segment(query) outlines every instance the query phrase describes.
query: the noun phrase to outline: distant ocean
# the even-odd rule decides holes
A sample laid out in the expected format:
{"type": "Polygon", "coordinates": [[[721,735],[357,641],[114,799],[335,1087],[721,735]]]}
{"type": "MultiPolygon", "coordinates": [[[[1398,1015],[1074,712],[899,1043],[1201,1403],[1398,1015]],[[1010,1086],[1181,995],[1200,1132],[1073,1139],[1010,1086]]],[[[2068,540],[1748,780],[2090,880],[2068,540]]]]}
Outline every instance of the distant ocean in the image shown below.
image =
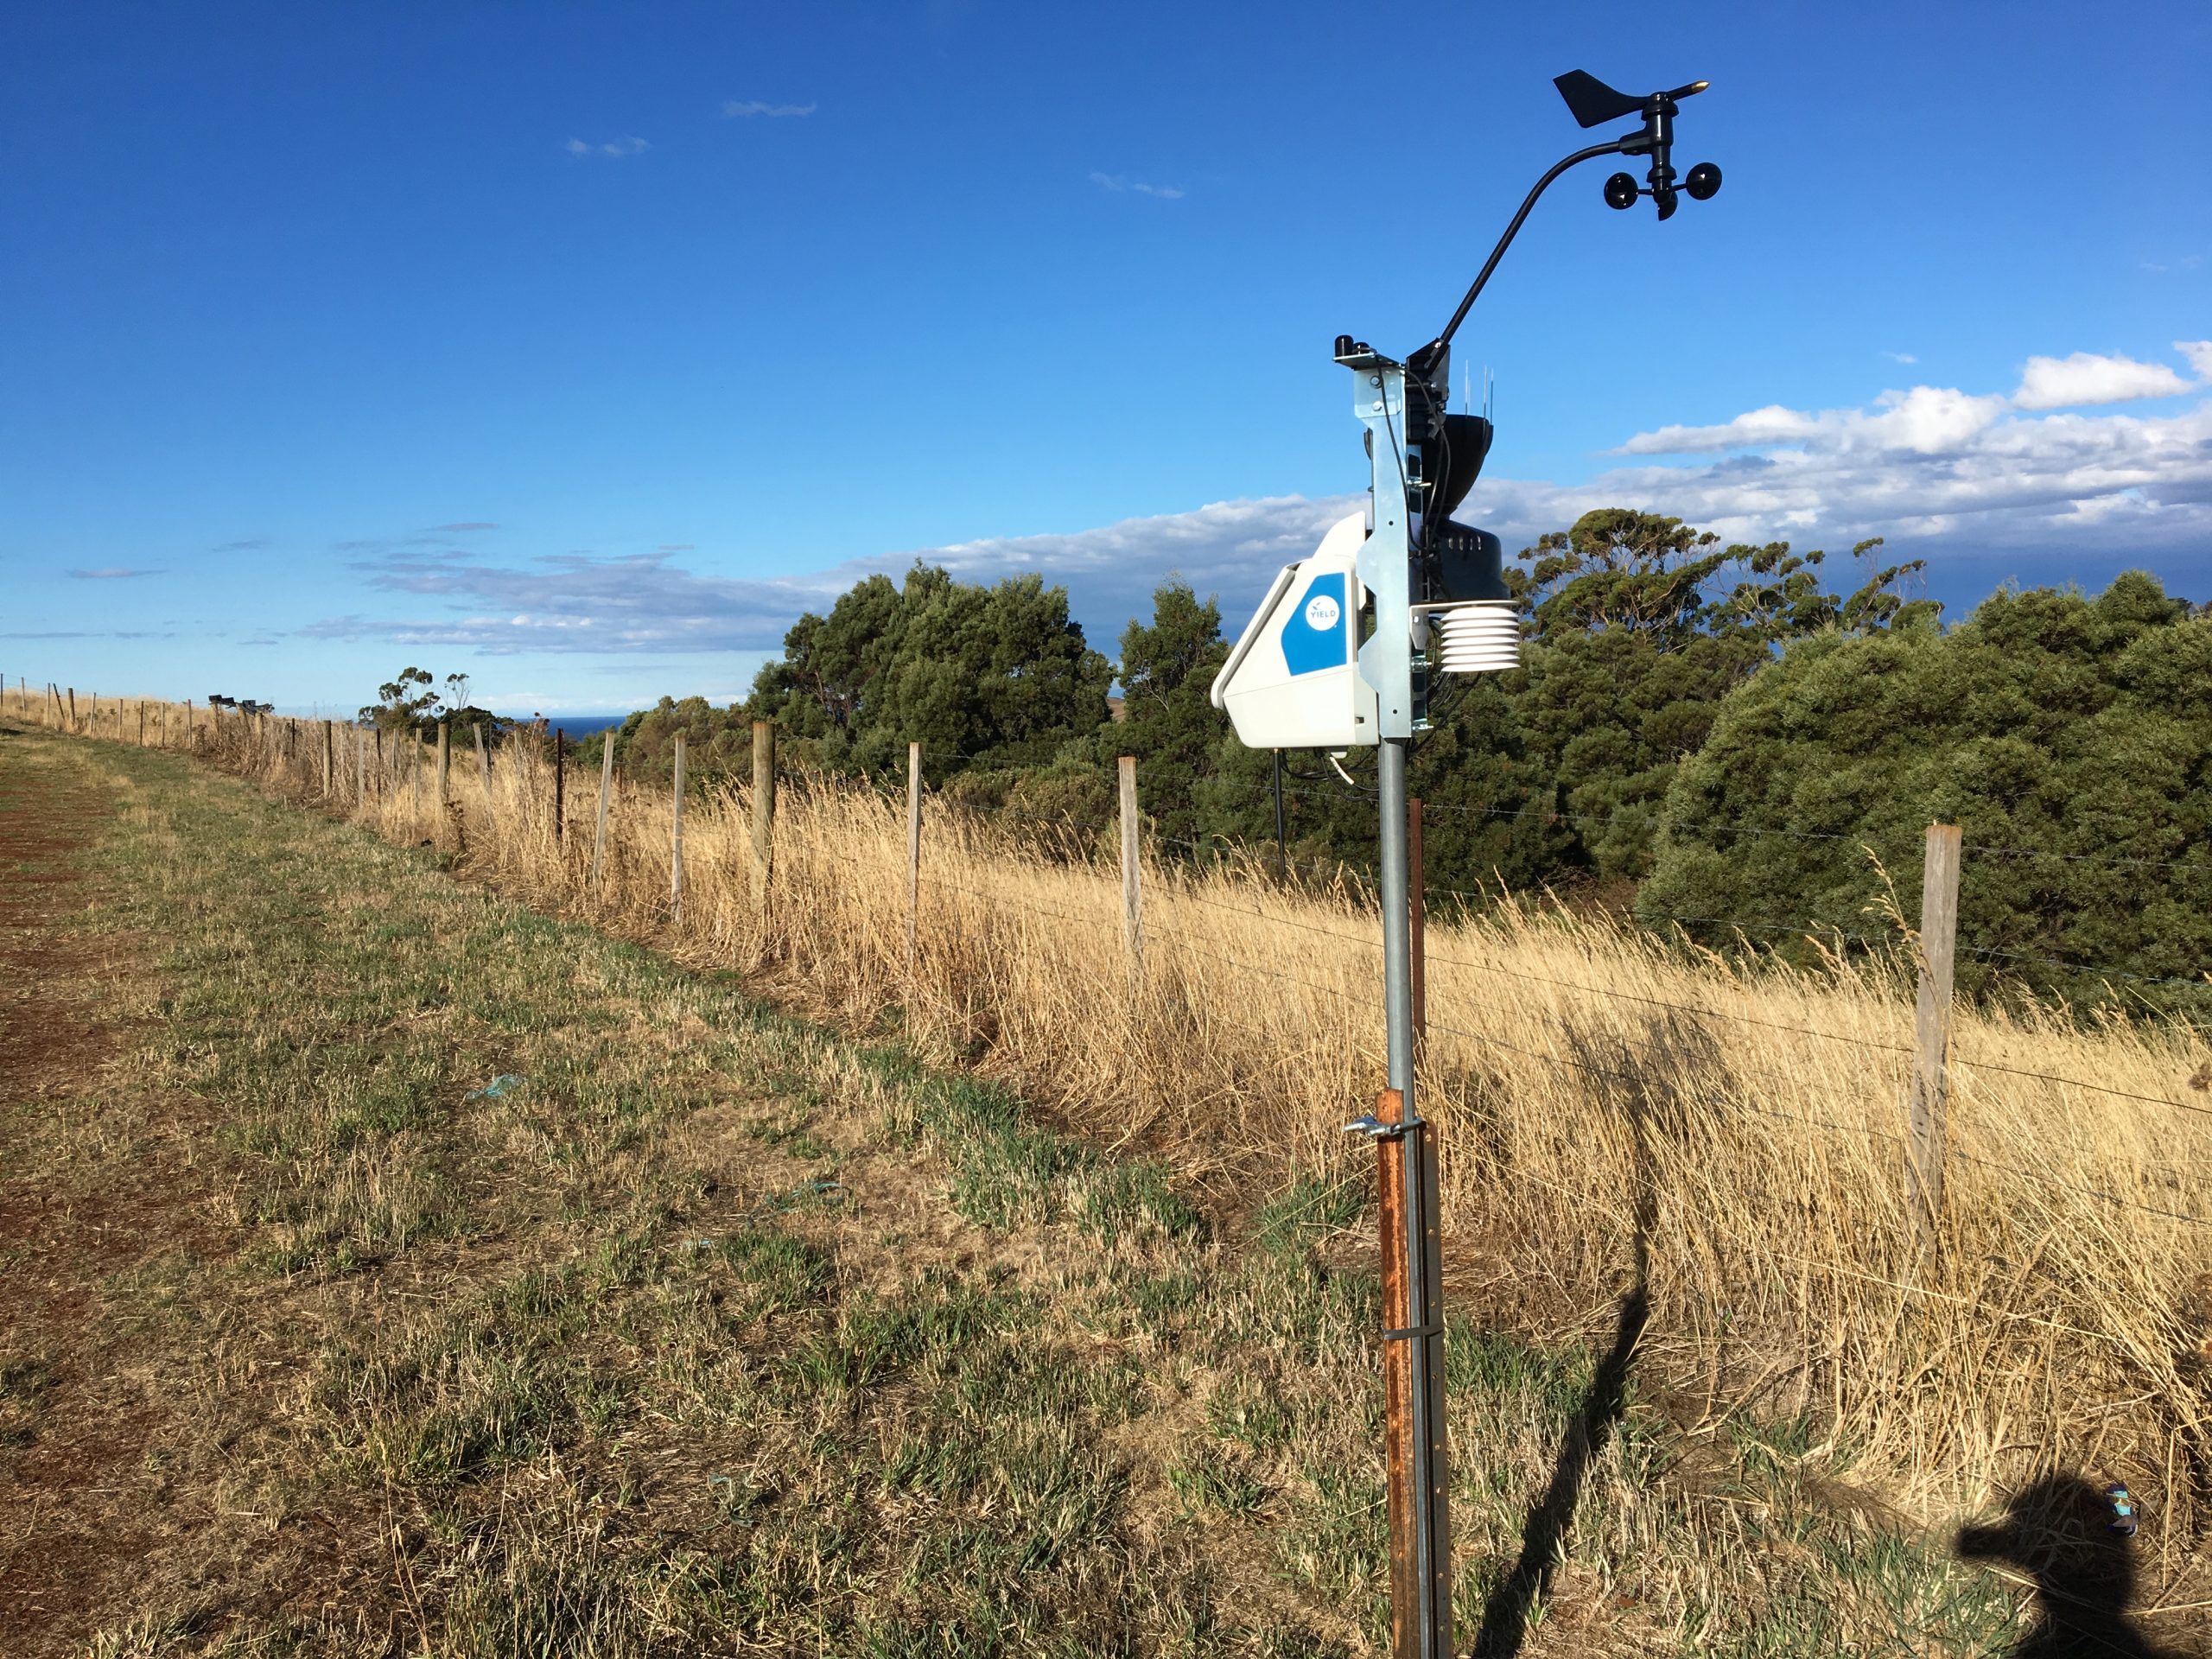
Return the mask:
{"type": "Polygon", "coordinates": [[[546,716],[547,726],[559,728],[566,737],[572,740],[590,735],[620,724],[628,717],[628,710],[620,713],[558,715],[546,716]]]}
{"type": "MultiPolygon", "coordinates": [[[[610,713],[560,714],[545,717],[549,728],[557,728],[570,740],[586,737],[621,723],[628,715],[628,711],[610,713]]],[[[326,709],[320,705],[300,705],[277,712],[308,719],[334,718],[343,722],[350,721],[352,715],[326,709]]],[[[529,714],[513,715],[501,713],[501,718],[526,721],[529,714]]]]}

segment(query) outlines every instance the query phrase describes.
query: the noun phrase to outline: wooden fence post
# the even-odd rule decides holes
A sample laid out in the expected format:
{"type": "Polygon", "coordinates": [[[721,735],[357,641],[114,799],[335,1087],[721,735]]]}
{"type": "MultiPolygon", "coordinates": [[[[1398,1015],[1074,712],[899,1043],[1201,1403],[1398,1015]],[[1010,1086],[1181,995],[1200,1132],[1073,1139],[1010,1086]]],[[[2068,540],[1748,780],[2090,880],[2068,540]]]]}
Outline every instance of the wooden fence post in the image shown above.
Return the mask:
{"type": "Polygon", "coordinates": [[[448,722],[442,721],[437,726],[435,756],[435,799],[442,826],[443,815],[450,799],[449,768],[450,765],[450,727],[448,722]]]}
{"type": "Polygon", "coordinates": [[[70,728],[73,734],[79,730],[79,726],[73,687],[69,687],[68,691],[68,715],[70,728]]]}
{"type": "Polygon", "coordinates": [[[487,822],[496,820],[493,804],[491,769],[481,721],[472,723],[472,729],[479,766],[480,784],[484,798],[487,822]]]}
{"type": "Polygon", "coordinates": [[[356,725],[354,752],[354,803],[357,808],[365,804],[367,798],[367,760],[368,734],[356,725]]]}
{"type": "Polygon", "coordinates": [[[603,733],[602,772],[595,814],[591,880],[595,890],[601,879],[613,779],[616,740],[615,728],[610,727],[603,733]]]}
{"type": "Polygon", "coordinates": [[[922,744],[913,741],[909,747],[907,823],[908,876],[907,965],[911,976],[917,958],[922,809],[922,744]]]}
{"type": "Polygon", "coordinates": [[[1125,941],[1135,971],[1142,972],[1143,943],[1141,918],[1141,842],[1137,792],[1136,758],[1126,755],[1119,757],[1118,768],[1122,904],[1125,941]]]}
{"type": "Polygon", "coordinates": [[[751,859],[752,895],[757,914],[765,914],[772,869],[773,824],[775,808],[775,728],[771,721],[757,720],[753,722],[753,784],[751,806],[751,859]]]}
{"type": "Polygon", "coordinates": [[[326,719],[322,722],[322,755],[321,759],[322,793],[326,802],[332,797],[334,789],[334,732],[332,721],[326,719]]]}
{"type": "Polygon", "coordinates": [[[674,773],[671,852],[671,899],[672,918],[680,926],[683,886],[683,839],[685,772],[685,735],[680,732],[675,734],[673,768],[674,773]]]}
{"type": "Polygon", "coordinates": [[[1908,1197],[1923,1249],[1933,1246],[1941,1208],[1946,1144],[1947,1054],[1952,999],[1962,833],[1959,826],[1933,823],[1926,830],[1916,1023],[1916,1056],[1908,1093],[1908,1197]]]}
{"type": "Polygon", "coordinates": [[[556,727],[554,733],[554,786],[553,837],[557,849],[563,838],[564,810],[565,741],[563,729],[556,727]]]}

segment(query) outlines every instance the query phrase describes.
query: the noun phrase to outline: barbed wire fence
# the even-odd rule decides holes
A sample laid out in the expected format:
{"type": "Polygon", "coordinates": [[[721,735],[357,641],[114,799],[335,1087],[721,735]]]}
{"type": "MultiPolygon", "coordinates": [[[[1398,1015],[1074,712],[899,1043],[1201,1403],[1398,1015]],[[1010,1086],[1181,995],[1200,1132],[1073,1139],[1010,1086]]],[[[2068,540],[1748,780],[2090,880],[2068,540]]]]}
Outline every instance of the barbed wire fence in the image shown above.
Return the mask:
{"type": "MultiPolygon", "coordinates": [[[[1901,1001],[1891,1031],[1840,1030],[1728,1002],[1740,980],[1715,979],[1710,995],[1679,995],[1468,948],[1482,937],[1468,922],[1500,901],[1498,893],[1432,885],[1427,897],[1452,904],[1453,922],[1424,961],[1461,988],[1440,996],[1433,978],[1424,1029],[1452,1046],[1452,1066],[1544,1069],[1598,1095],[1632,1102],[1652,1084],[1647,1068],[1578,1043],[1567,1009],[1586,1006],[1834,1051],[1863,1068],[1869,1107],[1863,1116],[1784,1109],[1776,1090],[1746,1088],[1713,1103],[1783,1133],[1869,1148],[1887,1163],[1908,1217],[1940,1205],[1945,1165],[1986,1172],[2176,1241],[2201,1239],[2212,1223],[2212,1160],[2158,1125],[2201,1125],[2212,1113],[2212,1063],[2159,1094],[2118,1079],[1952,1050],[1941,1027],[1931,1037],[1901,1001]],[[2126,1168],[2053,1166],[1989,1134],[1971,1143],[1946,1134],[1942,1110],[1914,1118],[1910,1079],[1932,1072],[1941,1090],[2005,1081],[2040,1090],[2059,1104],[2101,1103],[2148,1123],[2152,1154],[2126,1168]],[[1560,1010],[1554,1027],[1502,1031],[1486,1020],[1467,982],[1529,988],[1560,1010]]],[[[1165,835],[1144,823],[1133,791],[1104,810],[973,803],[923,780],[916,749],[902,779],[804,778],[807,788],[869,796],[911,828],[879,873],[906,912],[880,917],[885,935],[914,939],[930,905],[963,904],[995,926],[1080,929],[1102,969],[1122,953],[1134,982],[1177,974],[1202,985],[1232,975],[1334,1009],[1338,1033],[1380,1029],[1380,933],[1371,871],[1348,858],[1276,858],[1276,849],[1224,838],[1165,835]],[[1065,906],[1000,887],[993,860],[1032,861],[1109,877],[1090,899],[1065,906]],[[1375,959],[1377,988],[1363,995],[1349,970],[1318,971],[1309,947],[1375,959]],[[949,843],[978,849],[954,869],[932,861],[949,843]],[[1238,925],[1199,936],[1185,922],[1217,914],[1238,925]]],[[[0,690],[0,711],[60,732],[195,754],[344,814],[389,806],[437,838],[461,833],[454,769],[420,734],[277,716],[267,711],[108,698],[18,683],[0,690]]],[[[568,853],[577,883],[595,882],[607,849],[605,803],[661,791],[662,785],[623,779],[611,753],[563,798],[560,732],[521,726],[457,771],[484,785],[502,769],[521,822],[499,830],[558,840],[564,812],[574,815],[568,853]]],[[[1958,1316],[2043,1329],[2109,1346],[2117,1339],[2066,1306],[2002,1305],[1910,1272],[1805,1252],[1790,1257],[1804,1272],[1955,1310],[1958,1316]]],[[[1663,922],[1727,930],[1751,946],[1803,938],[1890,963],[1900,988],[1925,976],[1930,942],[1898,930],[1839,930],[1770,915],[1665,917],[1663,922]]],[[[731,810],[751,812],[755,893],[765,905],[775,839],[773,734],[768,736],[765,794],[758,736],[752,788],[721,783],[731,810]]],[[[1254,1048],[1283,1042],[1282,1025],[1226,996],[1204,1007],[1205,1027],[1243,1033],[1254,1048]]],[[[1588,1209],[1592,1195],[1523,1162],[1512,1179],[1554,1188],[1562,1213],[1588,1209]]],[[[2120,966],[2063,959],[2068,969],[2125,983],[2139,978],[2191,987],[2212,981],[2137,976],[2120,966]]],[[[2120,858],[2115,868],[2192,880],[2198,864],[2120,858]]],[[[671,924],[683,896],[678,849],[667,846],[671,924]]],[[[2003,869],[1967,844],[1954,868],[2003,869]]],[[[1736,825],[1732,836],[1845,840],[1736,825]]],[[[1967,944],[1957,953],[1999,960],[2028,954],[1967,944]]],[[[1788,1055],[1749,1049],[1752,1064],[1784,1068],[1788,1055]]],[[[1430,805],[1424,811],[1506,816],[1502,810],[1430,805]]],[[[2192,1044],[2202,1033],[2186,1017],[2178,1025],[2192,1044]]],[[[1315,1050],[1337,1039],[1317,1031],[1315,1050]]]]}

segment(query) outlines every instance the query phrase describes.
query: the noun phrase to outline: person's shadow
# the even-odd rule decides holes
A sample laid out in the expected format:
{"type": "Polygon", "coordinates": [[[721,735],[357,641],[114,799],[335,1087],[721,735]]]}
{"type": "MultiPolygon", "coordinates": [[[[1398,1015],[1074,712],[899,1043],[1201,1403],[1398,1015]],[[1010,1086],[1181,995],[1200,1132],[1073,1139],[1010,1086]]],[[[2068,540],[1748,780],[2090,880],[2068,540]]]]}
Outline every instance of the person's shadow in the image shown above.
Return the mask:
{"type": "Polygon", "coordinates": [[[1549,1582],[1563,1540],[1573,1519],[1588,1472],[1624,1412],[1634,1352],[1650,1318],[1648,1239],[1655,1221],[1656,1195],[1643,1112],[1631,1108],[1638,1175],[1635,1208],[1631,1285],[1618,1310],[1613,1342],[1599,1363],[1567,1428],[1547,1489],[1525,1518],[1521,1550],[1513,1568],[1487,1599],[1471,1652],[1471,1659],[1517,1659],[1525,1640],[1528,1613],[1549,1582]]]}
{"type": "Polygon", "coordinates": [[[2134,1592],[2135,1568],[2131,1541],[2110,1529],[2114,1513],[2104,1491],[2076,1475],[2053,1474],[2038,1479],[2012,1497],[2002,1522],[1962,1529],[1955,1541],[1961,1559],[2001,1561],[2029,1573],[2036,1582],[2037,1620],[2010,1656],[2010,1659],[2170,1659],[2152,1645],[2126,1611],[2134,1592]]]}

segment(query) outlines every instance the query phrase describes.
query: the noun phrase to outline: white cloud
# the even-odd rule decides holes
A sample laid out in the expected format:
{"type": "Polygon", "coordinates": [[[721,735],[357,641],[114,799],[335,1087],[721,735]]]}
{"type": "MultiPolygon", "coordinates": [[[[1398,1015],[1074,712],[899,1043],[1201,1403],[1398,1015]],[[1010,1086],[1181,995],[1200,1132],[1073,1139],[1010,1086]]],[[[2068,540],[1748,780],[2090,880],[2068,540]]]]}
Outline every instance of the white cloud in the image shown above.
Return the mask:
{"type": "Polygon", "coordinates": [[[1630,437],[1616,453],[1653,455],[1710,453],[1755,446],[1817,442],[1832,447],[1858,450],[1908,449],[1923,454],[1949,451],[2002,414],[2007,403],[2002,396],[1972,397],[1955,390],[1923,386],[1882,394],[1872,410],[1802,412],[1772,404],[1713,427],[1671,426],[1630,437]]]}
{"type": "Polygon", "coordinates": [[[1884,349],[1880,354],[1901,365],[1916,365],[1919,360],[1915,353],[1884,349]]]}
{"type": "Polygon", "coordinates": [[[775,104],[755,100],[724,100],[720,109],[724,118],[777,118],[809,117],[816,111],[817,105],[811,102],[804,105],[775,104]]]}
{"type": "Polygon", "coordinates": [[[92,569],[72,569],[67,574],[73,578],[85,580],[118,580],[140,578],[164,574],[163,569],[120,567],[108,567],[92,569]]]}
{"type": "Polygon", "coordinates": [[[2139,362],[2129,358],[2076,352],[2063,359],[2036,355],[2029,358],[2012,403],[2023,410],[2042,410],[2093,405],[2166,397],[2186,391],[2189,385],[2168,365],[2139,362]]]}
{"type": "Polygon", "coordinates": [[[1110,616],[1109,636],[1173,569],[1199,589],[1242,596],[1251,572],[1269,570],[1311,551],[1325,528],[1357,505],[1356,499],[1289,497],[1217,503],[1188,512],[1140,518],[1074,532],[1006,537],[884,554],[804,575],[762,580],[702,575],[673,563],[671,550],[611,558],[575,552],[506,563],[371,541],[353,544],[370,588],[425,601],[410,616],[330,618],[303,631],[311,639],[377,639],[407,645],[467,646],[495,655],[523,652],[640,653],[775,649],[802,610],[822,608],[868,574],[900,575],[918,559],[942,566],[965,580],[987,583],[1034,570],[1068,586],[1084,617],[1110,616]]]}
{"type": "Polygon", "coordinates": [[[2212,402],[2164,417],[2070,412],[2024,413],[2016,398],[1925,386],[1885,393],[1867,409],[1801,412],[1773,405],[1717,426],[1668,428],[1632,437],[1618,452],[1630,455],[1709,454],[1717,458],[1694,466],[1619,468],[1566,491],[1546,486],[1500,486],[1521,518],[1565,524],[1584,505],[1611,501],[1675,514],[1732,539],[1944,538],[1967,545],[2030,549],[2080,543],[2092,528],[2099,551],[2171,550],[2212,533],[2212,402]]]}
{"type": "Polygon", "coordinates": [[[1185,194],[1184,189],[1177,187],[1157,186],[1122,175],[1094,171],[1088,175],[1090,181],[1112,193],[1133,193],[1164,200],[1181,200],[1185,194]]]}
{"type": "Polygon", "coordinates": [[[1711,452],[1751,445],[1796,442],[1812,437],[1833,415],[1803,414],[1780,405],[1770,405],[1737,416],[1724,424],[1707,426],[1671,425],[1630,437],[1615,453],[1628,454],[1678,454],[1711,452]]]}
{"type": "Polygon", "coordinates": [[[2212,379],[2212,340],[2181,341],[2173,342],[2173,347],[2189,364],[2193,372],[2201,379],[2212,379]]]}
{"type": "Polygon", "coordinates": [[[592,143],[573,137],[564,146],[569,154],[578,158],[601,156],[620,158],[639,155],[651,148],[650,143],[640,137],[623,137],[599,143],[592,143]]]}
{"type": "Polygon", "coordinates": [[[701,575],[673,565],[668,553],[603,558],[583,553],[548,556],[502,565],[458,553],[392,549],[372,543],[356,549],[369,555],[356,563],[372,588],[429,601],[416,615],[378,619],[348,616],[318,623],[303,631],[309,638],[376,638],[405,645],[471,646],[492,654],[531,651],[658,653],[772,647],[800,612],[836,592],[829,575],[761,582],[701,575]]]}

